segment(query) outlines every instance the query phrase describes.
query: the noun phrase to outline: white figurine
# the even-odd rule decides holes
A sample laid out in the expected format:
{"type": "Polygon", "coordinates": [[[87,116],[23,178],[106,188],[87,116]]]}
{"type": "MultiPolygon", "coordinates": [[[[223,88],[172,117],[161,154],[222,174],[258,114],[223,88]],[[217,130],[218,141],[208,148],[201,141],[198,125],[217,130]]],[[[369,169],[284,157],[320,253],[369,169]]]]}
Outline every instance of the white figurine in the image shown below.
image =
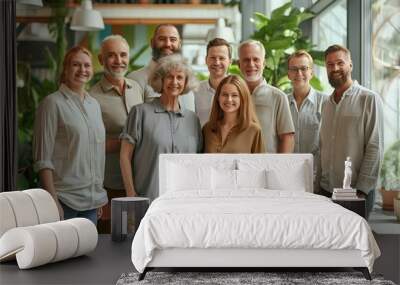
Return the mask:
{"type": "Polygon", "coordinates": [[[351,184],[352,169],[352,165],[351,158],[349,157],[347,157],[345,163],[344,162],[345,167],[344,171],[343,188],[344,189],[352,189],[350,184],[351,184]]]}

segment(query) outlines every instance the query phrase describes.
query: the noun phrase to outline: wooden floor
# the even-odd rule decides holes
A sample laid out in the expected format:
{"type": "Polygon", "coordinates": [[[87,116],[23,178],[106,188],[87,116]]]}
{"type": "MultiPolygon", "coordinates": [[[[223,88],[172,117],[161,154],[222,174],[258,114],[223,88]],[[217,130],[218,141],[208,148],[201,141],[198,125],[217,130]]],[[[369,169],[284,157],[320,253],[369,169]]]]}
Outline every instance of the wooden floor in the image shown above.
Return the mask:
{"type": "Polygon", "coordinates": [[[130,258],[131,239],[120,243],[112,242],[110,235],[99,235],[99,241],[96,250],[86,256],[79,257],[26,270],[19,270],[16,262],[9,262],[0,264],[0,285],[17,284],[96,284],[115,284],[122,273],[135,271],[130,258]]]}

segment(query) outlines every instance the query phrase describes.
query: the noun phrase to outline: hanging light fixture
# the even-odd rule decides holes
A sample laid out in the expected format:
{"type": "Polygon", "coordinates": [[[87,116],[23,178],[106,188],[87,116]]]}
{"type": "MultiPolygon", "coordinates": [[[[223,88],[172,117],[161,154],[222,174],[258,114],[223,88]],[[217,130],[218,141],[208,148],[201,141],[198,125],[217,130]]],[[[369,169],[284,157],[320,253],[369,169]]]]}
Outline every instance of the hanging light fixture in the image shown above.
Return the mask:
{"type": "Polygon", "coordinates": [[[217,22],[216,27],[209,29],[207,35],[207,42],[208,42],[216,38],[220,38],[224,39],[229,43],[234,43],[235,41],[233,31],[230,27],[226,27],[225,20],[226,19],[220,18],[219,18],[217,22]]]}
{"type": "Polygon", "coordinates": [[[75,10],[73,14],[70,26],[71,30],[80,31],[98,31],[104,29],[104,24],[103,19],[100,12],[93,9],[92,0],[83,0],[80,7],[75,10]]]}
{"type": "Polygon", "coordinates": [[[42,0],[17,0],[16,3],[20,5],[26,5],[39,7],[43,7],[43,3],[42,0]]]}

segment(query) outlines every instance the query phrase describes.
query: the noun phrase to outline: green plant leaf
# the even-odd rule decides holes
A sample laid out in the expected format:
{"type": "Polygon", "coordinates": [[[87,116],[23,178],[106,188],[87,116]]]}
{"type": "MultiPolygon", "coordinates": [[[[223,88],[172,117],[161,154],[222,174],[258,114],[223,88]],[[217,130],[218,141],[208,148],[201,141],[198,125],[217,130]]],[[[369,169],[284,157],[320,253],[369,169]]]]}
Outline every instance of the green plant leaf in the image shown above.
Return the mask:
{"type": "Polygon", "coordinates": [[[271,15],[271,19],[273,18],[277,18],[284,15],[289,11],[292,9],[292,2],[290,1],[272,11],[271,15]]]}
{"type": "Polygon", "coordinates": [[[259,29],[269,24],[269,18],[265,15],[261,13],[257,12],[255,12],[254,15],[255,17],[252,19],[257,29],[259,29]]]}
{"type": "Polygon", "coordinates": [[[314,17],[314,14],[310,12],[303,12],[304,13],[300,13],[298,16],[298,24],[299,24],[305,21],[314,17]]]}
{"type": "Polygon", "coordinates": [[[286,50],[287,49],[292,45],[293,41],[293,39],[291,38],[282,38],[284,39],[273,40],[265,44],[265,48],[268,49],[282,49],[286,50]]]}
{"type": "Polygon", "coordinates": [[[315,64],[322,66],[326,65],[325,64],[324,53],[323,51],[311,50],[309,52],[313,59],[315,64]]]}
{"type": "Polygon", "coordinates": [[[324,88],[321,81],[315,76],[314,75],[310,81],[310,85],[316,90],[320,91],[324,91],[324,88]]]}

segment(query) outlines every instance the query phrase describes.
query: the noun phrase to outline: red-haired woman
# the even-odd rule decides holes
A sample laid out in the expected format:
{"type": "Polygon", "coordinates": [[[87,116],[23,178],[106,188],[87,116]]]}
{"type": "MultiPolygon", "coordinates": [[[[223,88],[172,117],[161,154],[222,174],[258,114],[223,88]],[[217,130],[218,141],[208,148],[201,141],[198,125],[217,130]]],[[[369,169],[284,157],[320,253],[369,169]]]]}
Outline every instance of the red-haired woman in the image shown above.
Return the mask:
{"type": "Polygon", "coordinates": [[[92,77],[93,73],[91,55],[89,51],[81,47],[74,47],[67,52],[64,58],[59,90],[45,97],[39,106],[36,115],[34,131],[33,149],[34,167],[38,171],[42,186],[46,190],[52,195],[58,207],[61,219],[80,217],[87,218],[97,224],[97,209],[107,203],[107,196],[103,186],[105,154],[105,131],[98,102],[85,91],[85,85],[92,77]]]}
{"type": "Polygon", "coordinates": [[[261,153],[265,152],[263,137],[261,129],[257,119],[253,104],[250,97],[250,92],[245,82],[239,76],[231,75],[222,80],[217,89],[214,97],[210,115],[210,120],[203,126],[204,152],[209,153],[261,153]]]}

